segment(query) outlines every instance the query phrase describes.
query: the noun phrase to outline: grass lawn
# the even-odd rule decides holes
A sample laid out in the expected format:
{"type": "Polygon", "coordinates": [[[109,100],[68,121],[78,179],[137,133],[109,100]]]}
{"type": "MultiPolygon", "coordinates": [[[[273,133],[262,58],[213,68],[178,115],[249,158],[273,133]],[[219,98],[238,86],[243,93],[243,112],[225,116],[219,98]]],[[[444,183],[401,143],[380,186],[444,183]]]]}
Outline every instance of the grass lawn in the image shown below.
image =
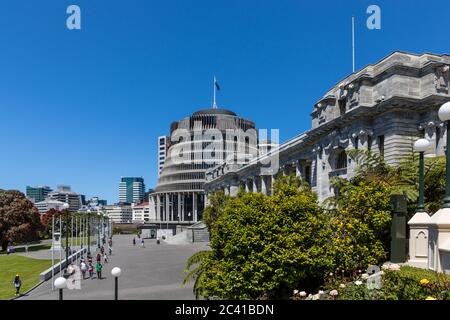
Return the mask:
{"type": "Polygon", "coordinates": [[[20,275],[22,282],[21,293],[24,293],[35,285],[40,282],[39,276],[41,272],[47,269],[51,266],[51,260],[38,260],[13,254],[11,255],[4,255],[0,256],[0,300],[4,300],[13,297],[15,293],[15,289],[12,283],[14,278],[17,273],[20,275]]]}

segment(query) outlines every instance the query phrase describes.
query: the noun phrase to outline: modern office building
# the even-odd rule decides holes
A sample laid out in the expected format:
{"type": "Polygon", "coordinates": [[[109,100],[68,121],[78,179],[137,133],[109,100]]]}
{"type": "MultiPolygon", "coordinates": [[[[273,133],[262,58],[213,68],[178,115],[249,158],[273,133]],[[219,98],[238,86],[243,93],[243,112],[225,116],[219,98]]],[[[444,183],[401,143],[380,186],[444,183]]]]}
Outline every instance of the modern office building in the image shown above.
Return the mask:
{"type": "Polygon", "coordinates": [[[158,177],[161,173],[167,156],[168,149],[170,144],[170,137],[164,136],[159,136],[158,139],[158,177]]]}
{"type": "Polygon", "coordinates": [[[79,210],[82,206],[82,202],[81,195],[72,191],[70,186],[65,185],[62,185],[58,186],[56,191],[53,191],[49,193],[47,199],[45,200],[54,200],[69,204],[69,211],[75,212],[79,210]]]}
{"type": "Polygon", "coordinates": [[[51,188],[47,186],[34,186],[36,187],[27,186],[26,189],[26,194],[27,198],[31,200],[35,203],[40,202],[45,200],[50,192],[52,192],[51,188]]]}
{"type": "Polygon", "coordinates": [[[135,223],[145,223],[156,222],[156,217],[155,212],[153,209],[151,212],[149,202],[144,202],[140,204],[132,204],[132,222],[135,223]]]}
{"type": "Polygon", "coordinates": [[[52,209],[59,210],[59,211],[64,209],[65,202],[58,201],[56,200],[47,199],[39,202],[36,202],[35,205],[41,215],[45,214],[48,210],[52,209]]]}
{"type": "Polygon", "coordinates": [[[103,207],[103,212],[110,218],[113,223],[131,223],[133,215],[132,214],[132,208],[131,204],[127,203],[116,203],[118,204],[108,205],[103,207]]]}
{"type": "Polygon", "coordinates": [[[206,170],[222,163],[227,159],[237,162],[241,161],[246,162],[250,161],[253,155],[257,155],[257,133],[254,122],[240,117],[230,110],[214,108],[196,111],[190,116],[172,124],[170,130],[171,141],[167,156],[156,187],[149,200],[156,213],[156,219],[171,225],[188,225],[199,221],[202,217],[204,206],[204,187],[206,170]]]}
{"type": "Polygon", "coordinates": [[[140,203],[144,201],[145,189],[144,179],[141,177],[122,177],[119,186],[119,202],[124,203],[140,203]]]}
{"type": "Polygon", "coordinates": [[[236,195],[240,187],[249,192],[261,192],[270,195],[274,179],[277,175],[296,175],[308,183],[317,194],[320,202],[337,193],[329,181],[334,177],[350,178],[355,174],[356,163],[347,155],[347,151],[353,149],[366,149],[379,154],[390,164],[396,164],[405,156],[411,155],[413,143],[422,136],[431,142],[431,148],[426,152],[426,156],[431,157],[444,154],[446,135],[446,125],[438,118],[438,108],[450,100],[449,82],[450,55],[423,54],[419,55],[400,52],[395,52],[379,62],[347,76],[326,92],[312,108],[312,128],[285,142],[265,155],[238,166],[220,165],[207,171],[205,188],[207,194],[222,189],[227,195],[236,195]],[[270,157],[279,160],[279,166],[275,171],[262,173],[263,164],[270,157]]]}

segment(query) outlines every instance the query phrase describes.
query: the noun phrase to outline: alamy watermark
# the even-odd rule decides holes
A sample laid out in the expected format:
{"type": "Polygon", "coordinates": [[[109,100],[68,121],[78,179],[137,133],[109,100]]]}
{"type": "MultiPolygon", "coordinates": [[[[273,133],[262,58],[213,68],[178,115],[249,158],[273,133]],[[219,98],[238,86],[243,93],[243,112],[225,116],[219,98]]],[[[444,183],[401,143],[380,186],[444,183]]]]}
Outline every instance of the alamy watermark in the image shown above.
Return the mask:
{"type": "Polygon", "coordinates": [[[381,28],[381,8],[377,5],[370,5],[367,9],[366,13],[370,15],[366,21],[366,25],[369,30],[380,30],[381,28]]]}
{"type": "Polygon", "coordinates": [[[174,130],[171,136],[171,146],[169,156],[174,164],[203,164],[217,166],[225,163],[231,165],[243,165],[255,161],[260,164],[260,175],[267,175],[278,172],[279,166],[279,155],[277,150],[279,143],[279,129],[270,129],[270,140],[268,137],[268,129],[262,129],[258,130],[251,128],[246,130],[240,129],[229,129],[225,130],[211,129],[202,130],[202,121],[195,121],[193,126],[194,130],[190,130],[182,128],[174,130]]]}
{"type": "Polygon", "coordinates": [[[66,13],[70,16],[68,16],[66,21],[66,25],[69,30],[81,30],[81,8],[77,5],[69,5],[67,8],[66,13]]]}

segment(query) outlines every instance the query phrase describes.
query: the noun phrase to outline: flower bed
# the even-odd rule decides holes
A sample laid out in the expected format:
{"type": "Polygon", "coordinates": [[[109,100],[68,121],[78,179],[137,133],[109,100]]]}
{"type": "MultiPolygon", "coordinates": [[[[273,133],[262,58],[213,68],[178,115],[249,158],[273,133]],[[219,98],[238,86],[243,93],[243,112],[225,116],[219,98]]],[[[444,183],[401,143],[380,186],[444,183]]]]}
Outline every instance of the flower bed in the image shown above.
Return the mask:
{"type": "Polygon", "coordinates": [[[381,278],[380,286],[371,287],[367,282],[369,278],[369,274],[362,274],[358,271],[353,278],[345,278],[341,276],[336,276],[332,274],[328,277],[324,286],[324,290],[314,294],[308,294],[303,291],[294,290],[293,299],[298,300],[450,300],[450,276],[444,274],[422,269],[406,266],[399,266],[394,264],[384,268],[379,274],[381,278]]]}

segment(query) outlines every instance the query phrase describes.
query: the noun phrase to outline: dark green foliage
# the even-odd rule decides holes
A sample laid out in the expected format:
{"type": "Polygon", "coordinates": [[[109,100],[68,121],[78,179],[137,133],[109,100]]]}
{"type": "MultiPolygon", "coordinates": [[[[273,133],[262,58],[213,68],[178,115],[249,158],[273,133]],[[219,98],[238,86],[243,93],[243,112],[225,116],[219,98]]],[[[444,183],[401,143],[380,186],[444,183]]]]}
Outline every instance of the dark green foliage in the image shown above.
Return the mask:
{"type": "Polygon", "coordinates": [[[32,202],[27,199],[23,193],[15,190],[0,190],[0,238],[2,250],[6,250],[8,243],[20,243],[22,242],[38,240],[38,232],[42,227],[40,220],[40,216],[38,211],[32,202]]]}

